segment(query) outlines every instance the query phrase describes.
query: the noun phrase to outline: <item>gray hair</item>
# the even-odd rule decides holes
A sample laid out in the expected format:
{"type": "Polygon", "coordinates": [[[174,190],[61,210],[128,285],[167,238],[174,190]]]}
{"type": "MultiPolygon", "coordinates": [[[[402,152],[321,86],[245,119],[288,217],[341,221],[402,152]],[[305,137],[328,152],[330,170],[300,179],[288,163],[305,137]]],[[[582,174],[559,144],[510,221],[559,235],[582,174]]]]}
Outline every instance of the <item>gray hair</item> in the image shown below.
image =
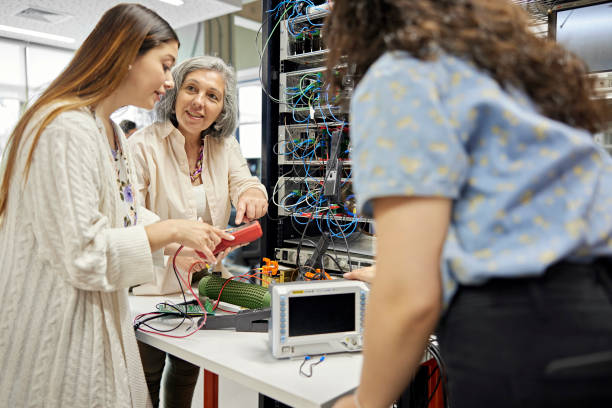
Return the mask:
{"type": "Polygon", "coordinates": [[[216,71],[222,74],[225,82],[225,86],[223,102],[223,108],[216,121],[207,129],[202,132],[202,136],[209,135],[216,138],[224,138],[233,134],[238,122],[238,117],[236,83],[236,77],[233,69],[220,58],[212,56],[200,56],[186,60],[174,68],[172,72],[173,78],[175,84],[174,88],[168,90],[165,96],[157,105],[155,109],[157,122],[164,122],[169,120],[177,127],[177,123],[175,109],[178,91],[181,87],[187,75],[194,71],[202,69],[216,71]]]}

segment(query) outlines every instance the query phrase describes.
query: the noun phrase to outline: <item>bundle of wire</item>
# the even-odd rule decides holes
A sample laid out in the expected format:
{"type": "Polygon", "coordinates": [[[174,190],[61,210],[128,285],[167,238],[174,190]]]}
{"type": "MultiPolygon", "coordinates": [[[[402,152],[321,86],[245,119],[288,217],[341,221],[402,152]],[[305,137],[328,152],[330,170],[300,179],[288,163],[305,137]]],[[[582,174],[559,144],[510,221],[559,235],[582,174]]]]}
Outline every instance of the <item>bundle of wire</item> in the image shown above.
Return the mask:
{"type": "MultiPolygon", "coordinates": [[[[195,262],[189,267],[187,280],[186,282],[179,272],[176,265],[176,258],[184,247],[180,246],[175,253],[172,259],[173,270],[180,287],[184,303],[177,305],[170,302],[163,302],[159,304],[164,306],[173,310],[172,312],[164,312],[158,311],[140,314],[135,317],[133,323],[134,329],[147,333],[151,333],[174,338],[183,338],[191,336],[199,330],[206,324],[207,316],[206,309],[199,297],[194,291],[190,283],[194,266],[206,264],[202,261],[195,262]],[[194,328],[193,316],[185,310],[183,310],[180,306],[188,304],[184,287],[187,287],[202,312],[203,318],[200,324],[194,328]],[[177,317],[181,318],[174,327],[163,329],[151,326],[149,322],[164,317],[177,317]],[[176,335],[166,334],[180,328],[187,319],[191,324],[185,329],[187,333],[183,335],[176,335]]],[[[261,268],[255,268],[251,271],[259,271],[261,272],[249,273],[235,276],[227,280],[219,292],[219,298],[228,282],[234,279],[262,279],[258,275],[265,274],[261,268]]],[[[218,298],[212,307],[212,311],[219,310],[229,313],[236,313],[231,311],[222,309],[219,305],[219,300],[218,298]]]]}
{"type": "Polygon", "coordinates": [[[430,379],[439,370],[438,378],[435,387],[429,394],[427,404],[425,405],[427,408],[437,392],[440,385],[442,385],[442,391],[445,408],[449,408],[447,379],[447,372],[445,363],[441,355],[436,339],[432,337],[428,340],[427,350],[432,356],[436,362],[436,369],[429,374],[430,379]]]}
{"type": "MultiPolygon", "coordinates": [[[[300,279],[304,279],[306,273],[315,274],[319,279],[325,277],[325,269],[318,275],[314,269],[300,264],[300,252],[305,241],[315,246],[305,235],[313,224],[321,234],[329,232],[334,253],[337,239],[343,241],[348,256],[348,271],[352,269],[349,246],[349,241],[358,238],[365,229],[360,225],[367,221],[359,217],[353,206],[347,206],[348,197],[354,197],[351,191],[345,194],[346,199],[341,202],[331,202],[323,196],[323,179],[315,176],[315,169],[319,172],[329,158],[327,153],[333,131],[343,131],[347,125],[343,116],[338,116],[339,109],[335,104],[339,95],[329,96],[329,86],[324,83],[323,72],[297,72],[293,74],[287,74],[287,84],[280,99],[271,96],[262,80],[261,73],[263,56],[273,35],[279,27],[281,21],[285,21],[290,44],[294,44],[298,37],[320,32],[322,24],[320,14],[316,20],[311,19],[311,13],[328,8],[320,8],[311,0],[286,0],[280,2],[273,8],[267,11],[266,23],[273,27],[263,45],[259,68],[261,85],[264,92],[273,102],[286,107],[289,114],[284,117],[286,129],[305,129],[305,136],[296,137],[288,130],[283,139],[272,148],[275,154],[286,156],[293,168],[278,179],[272,195],[273,203],[290,217],[292,227],[301,238],[297,250],[296,263],[300,279]],[[285,179],[284,193],[283,197],[278,197],[279,187],[285,179]],[[285,177],[293,174],[298,176],[299,181],[290,181],[285,177]],[[289,183],[299,183],[301,187],[296,189],[287,188],[289,183]],[[292,124],[287,124],[288,118],[292,124]]],[[[341,187],[344,192],[350,184],[351,171],[342,175],[341,187]]],[[[324,256],[332,261],[341,273],[345,272],[336,257],[328,252],[324,256]]],[[[348,66],[340,66],[331,74],[347,76],[348,66]]],[[[346,158],[350,152],[348,147],[340,153],[346,158]]],[[[258,30],[256,41],[260,34],[258,30]]]]}
{"type": "Polygon", "coordinates": [[[295,38],[304,33],[312,31],[312,28],[319,29],[324,25],[321,23],[315,23],[311,21],[308,10],[317,11],[324,11],[324,8],[319,8],[312,0],[283,0],[277,4],[274,8],[266,11],[267,16],[264,22],[260,27],[256,34],[255,41],[256,48],[259,52],[259,48],[258,44],[263,26],[267,24],[270,19],[275,19],[277,20],[268,37],[265,42],[259,55],[260,60],[259,69],[259,79],[265,94],[273,101],[280,104],[284,103],[270,95],[263,82],[262,75],[263,56],[264,56],[270,40],[280,24],[286,18],[288,21],[287,28],[290,35],[295,38]],[[310,27],[303,27],[298,30],[295,29],[295,19],[306,15],[306,19],[309,23],[310,27]]]}

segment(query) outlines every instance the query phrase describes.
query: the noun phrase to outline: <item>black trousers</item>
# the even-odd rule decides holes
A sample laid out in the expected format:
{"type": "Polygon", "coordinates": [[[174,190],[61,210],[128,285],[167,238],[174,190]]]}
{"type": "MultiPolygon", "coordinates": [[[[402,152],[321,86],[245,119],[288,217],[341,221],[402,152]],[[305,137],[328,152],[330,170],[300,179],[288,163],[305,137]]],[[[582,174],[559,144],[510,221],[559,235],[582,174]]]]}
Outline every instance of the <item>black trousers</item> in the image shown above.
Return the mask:
{"type": "Polygon", "coordinates": [[[154,408],[157,408],[160,404],[160,391],[163,375],[164,400],[162,405],[166,408],[187,408],[191,407],[192,399],[200,368],[188,362],[142,342],[138,341],[139,350],[146,380],[149,392],[154,408]],[[166,357],[168,357],[168,364],[166,364],[166,357]]]}
{"type": "Polygon", "coordinates": [[[439,325],[438,334],[442,354],[447,366],[451,408],[502,407],[612,407],[612,265],[606,261],[599,260],[587,265],[564,262],[551,266],[542,277],[513,279],[494,279],[482,286],[462,286],[439,325]]]}

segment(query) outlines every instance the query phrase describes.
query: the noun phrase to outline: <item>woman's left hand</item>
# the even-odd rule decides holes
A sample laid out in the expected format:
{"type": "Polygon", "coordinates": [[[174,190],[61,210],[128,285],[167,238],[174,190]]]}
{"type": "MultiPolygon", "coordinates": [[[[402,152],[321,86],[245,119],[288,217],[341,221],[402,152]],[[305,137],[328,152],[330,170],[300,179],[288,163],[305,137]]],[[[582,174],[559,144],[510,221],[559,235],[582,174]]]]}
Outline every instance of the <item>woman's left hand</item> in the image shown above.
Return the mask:
{"type": "Polygon", "coordinates": [[[239,245],[230,247],[217,254],[216,258],[216,262],[217,264],[223,260],[228,254],[237,249],[244,246],[248,245],[248,243],[246,243],[239,245]]]}
{"type": "Polygon", "coordinates": [[[256,188],[250,188],[240,195],[236,209],[235,224],[238,225],[244,222],[248,222],[252,220],[260,218],[267,213],[268,203],[264,193],[260,190],[256,188]]]}
{"type": "Polygon", "coordinates": [[[205,260],[199,257],[191,256],[177,256],[175,263],[177,267],[181,270],[185,272],[193,272],[201,270],[207,267],[207,264],[205,260]]]}

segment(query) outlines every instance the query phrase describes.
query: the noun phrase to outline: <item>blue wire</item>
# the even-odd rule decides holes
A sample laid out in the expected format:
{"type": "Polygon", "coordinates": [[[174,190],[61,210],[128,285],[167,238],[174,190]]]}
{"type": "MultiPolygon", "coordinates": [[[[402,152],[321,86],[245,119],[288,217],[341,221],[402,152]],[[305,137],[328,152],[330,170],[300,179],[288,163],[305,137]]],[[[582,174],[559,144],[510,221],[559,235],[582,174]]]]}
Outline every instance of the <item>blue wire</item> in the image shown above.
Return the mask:
{"type": "Polygon", "coordinates": [[[332,237],[337,238],[342,238],[347,237],[347,238],[355,231],[357,224],[358,224],[356,220],[352,220],[350,223],[343,227],[337,221],[333,221],[339,229],[343,234],[339,233],[341,232],[335,233],[334,234],[333,229],[330,223],[330,216],[326,217],[327,223],[328,226],[332,237]],[[351,232],[347,233],[348,229],[352,226],[353,226],[353,228],[351,232]]]}
{"type": "Polygon", "coordinates": [[[273,9],[265,11],[268,13],[271,13],[275,11],[282,5],[285,3],[291,2],[287,0],[285,0],[281,2],[273,9]]]}
{"type": "MultiPolygon", "coordinates": [[[[309,23],[313,26],[322,26],[325,24],[319,24],[313,23],[310,19],[309,13],[306,13],[306,16],[309,23]]],[[[316,6],[313,2],[306,0],[305,2],[310,4],[315,10],[319,10],[322,11],[325,9],[322,9],[316,6]]]]}
{"type": "Polygon", "coordinates": [[[325,115],[322,110],[321,105],[319,100],[318,102],[318,108],[320,112],[327,132],[330,137],[332,136],[331,132],[329,131],[329,127],[327,123],[325,115]]]}
{"type": "MultiPolygon", "coordinates": [[[[328,93],[326,90],[325,95],[327,107],[333,119],[337,122],[342,122],[343,126],[345,122],[341,121],[335,117],[331,109],[331,105],[329,103],[328,97],[328,93]]],[[[329,90],[329,85],[328,88],[329,90]]]]}
{"type": "Polygon", "coordinates": [[[355,195],[353,194],[351,194],[347,196],[346,199],[344,206],[344,208],[347,214],[351,215],[352,217],[356,217],[356,214],[354,213],[347,207],[346,202],[347,201],[351,199],[351,198],[355,198],[355,195]]]}

